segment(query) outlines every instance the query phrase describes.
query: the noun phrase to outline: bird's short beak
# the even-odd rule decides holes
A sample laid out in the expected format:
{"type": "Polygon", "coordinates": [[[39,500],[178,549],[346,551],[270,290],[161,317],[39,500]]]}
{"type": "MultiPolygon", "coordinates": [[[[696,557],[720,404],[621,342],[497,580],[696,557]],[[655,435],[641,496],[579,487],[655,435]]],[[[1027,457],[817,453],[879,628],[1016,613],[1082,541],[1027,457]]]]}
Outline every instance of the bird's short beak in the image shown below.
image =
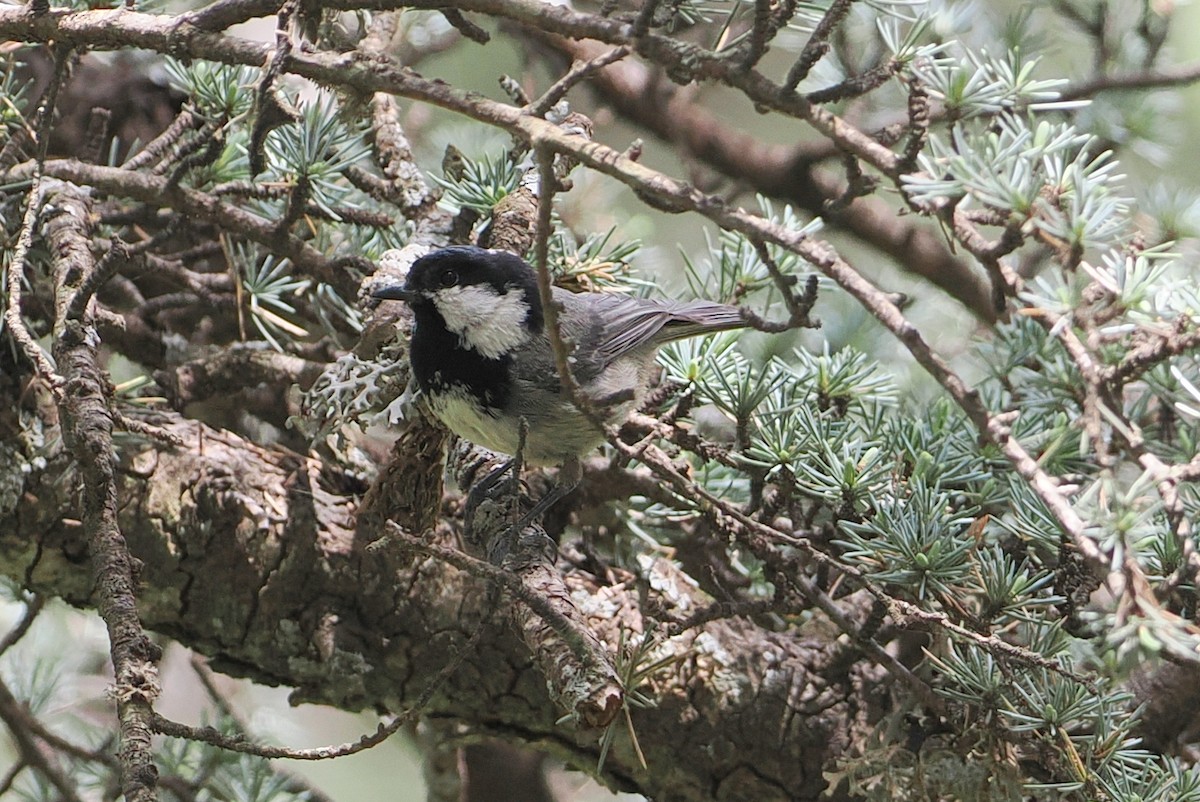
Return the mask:
{"type": "Polygon", "coordinates": [[[372,292],[372,297],[383,300],[397,300],[411,303],[419,298],[419,294],[409,290],[403,284],[396,284],[378,288],[372,292]]]}

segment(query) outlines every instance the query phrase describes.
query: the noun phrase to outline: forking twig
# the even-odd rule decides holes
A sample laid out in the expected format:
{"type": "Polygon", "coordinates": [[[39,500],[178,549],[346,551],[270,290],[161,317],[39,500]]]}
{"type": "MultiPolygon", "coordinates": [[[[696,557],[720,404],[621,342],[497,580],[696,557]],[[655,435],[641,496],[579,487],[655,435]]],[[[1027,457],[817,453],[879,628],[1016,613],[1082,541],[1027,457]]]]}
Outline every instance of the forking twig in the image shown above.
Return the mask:
{"type": "Polygon", "coordinates": [[[4,321],[14,339],[41,376],[48,382],[56,396],[60,396],[64,381],[57,371],[50,356],[37,343],[28,329],[21,315],[21,304],[26,262],[43,201],[43,166],[46,160],[50,135],[50,126],[59,91],[65,78],[67,60],[73,51],[72,47],[61,45],[56,48],[53,75],[36,113],[35,129],[37,146],[31,186],[27,195],[27,203],[16,245],[13,251],[7,275],[6,287],[8,300],[4,313],[4,321]]]}
{"type": "Polygon", "coordinates": [[[548,148],[535,147],[534,151],[539,177],[538,213],[536,222],[534,252],[534,264],[540,299],[542,304],[546,331],[551,344],[560,380],[572,402],[598,431],[609,435],[611,427],[607,426],[591,402],[582,392],[581,388],[570,367],[570,346],[563,337],[559,322],[559,309],[553,297],[552,282],[549,270],[549,238],[552,227],[552,215],[553,197],[557,188],[554,170],[554,153],[548,148]]]}
{"type": "Polygon", "coordinates": [[[588,61],[575,62],[567,73],[554,84],[540,97],[529,104],[529,112],[537,116],[543,116],[563,98],[571,88],[597,71],[624,58],[632,52],[631,46],[624,45],[608,51],[588,61]]]}

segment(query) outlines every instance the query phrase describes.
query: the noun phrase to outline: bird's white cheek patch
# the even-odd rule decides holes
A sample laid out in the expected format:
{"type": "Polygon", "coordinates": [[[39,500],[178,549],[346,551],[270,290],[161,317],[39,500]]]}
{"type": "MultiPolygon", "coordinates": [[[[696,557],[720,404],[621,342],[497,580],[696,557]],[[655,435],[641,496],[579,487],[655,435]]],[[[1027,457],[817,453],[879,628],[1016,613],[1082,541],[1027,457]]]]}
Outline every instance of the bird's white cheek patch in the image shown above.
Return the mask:
{"type": "Polygon", "coordinates": [[[530,309],[518,291],[499,294],[490,286],[472,285],[442,289],[434,293],[433,300],[449,331],[458,335],[463,345],[490,359],[498,358],[526,342],[530,334],[525,324],[530,309]]]}

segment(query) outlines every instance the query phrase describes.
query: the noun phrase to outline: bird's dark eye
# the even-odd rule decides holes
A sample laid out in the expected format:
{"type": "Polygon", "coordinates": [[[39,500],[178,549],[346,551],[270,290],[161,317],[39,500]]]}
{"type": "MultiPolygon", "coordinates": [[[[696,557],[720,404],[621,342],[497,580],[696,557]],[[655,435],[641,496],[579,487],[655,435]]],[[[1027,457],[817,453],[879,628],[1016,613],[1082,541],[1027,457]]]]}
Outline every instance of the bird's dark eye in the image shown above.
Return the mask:
{"type": "Polygon", "coordinates": [[[442,287],[450,287],[455,286],[458,282],[458,275],[456,271],[452,269],[444,269],[438,276],[438,281],[442,287]]]}

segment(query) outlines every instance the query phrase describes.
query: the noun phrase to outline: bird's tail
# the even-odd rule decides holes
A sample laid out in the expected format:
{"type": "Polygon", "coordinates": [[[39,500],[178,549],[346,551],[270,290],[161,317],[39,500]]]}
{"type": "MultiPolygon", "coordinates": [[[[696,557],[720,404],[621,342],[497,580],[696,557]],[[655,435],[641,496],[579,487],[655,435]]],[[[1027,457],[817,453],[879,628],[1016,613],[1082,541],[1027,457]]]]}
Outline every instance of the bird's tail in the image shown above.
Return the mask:
{"type": "Polygon", "coordinates": [[[733,306],[707,301],[695,301],[671,305],[670,316],[657,338],[662,342],[667,342],[705,334],[745,327],[748,323],[739,308],[733,306]]]}

